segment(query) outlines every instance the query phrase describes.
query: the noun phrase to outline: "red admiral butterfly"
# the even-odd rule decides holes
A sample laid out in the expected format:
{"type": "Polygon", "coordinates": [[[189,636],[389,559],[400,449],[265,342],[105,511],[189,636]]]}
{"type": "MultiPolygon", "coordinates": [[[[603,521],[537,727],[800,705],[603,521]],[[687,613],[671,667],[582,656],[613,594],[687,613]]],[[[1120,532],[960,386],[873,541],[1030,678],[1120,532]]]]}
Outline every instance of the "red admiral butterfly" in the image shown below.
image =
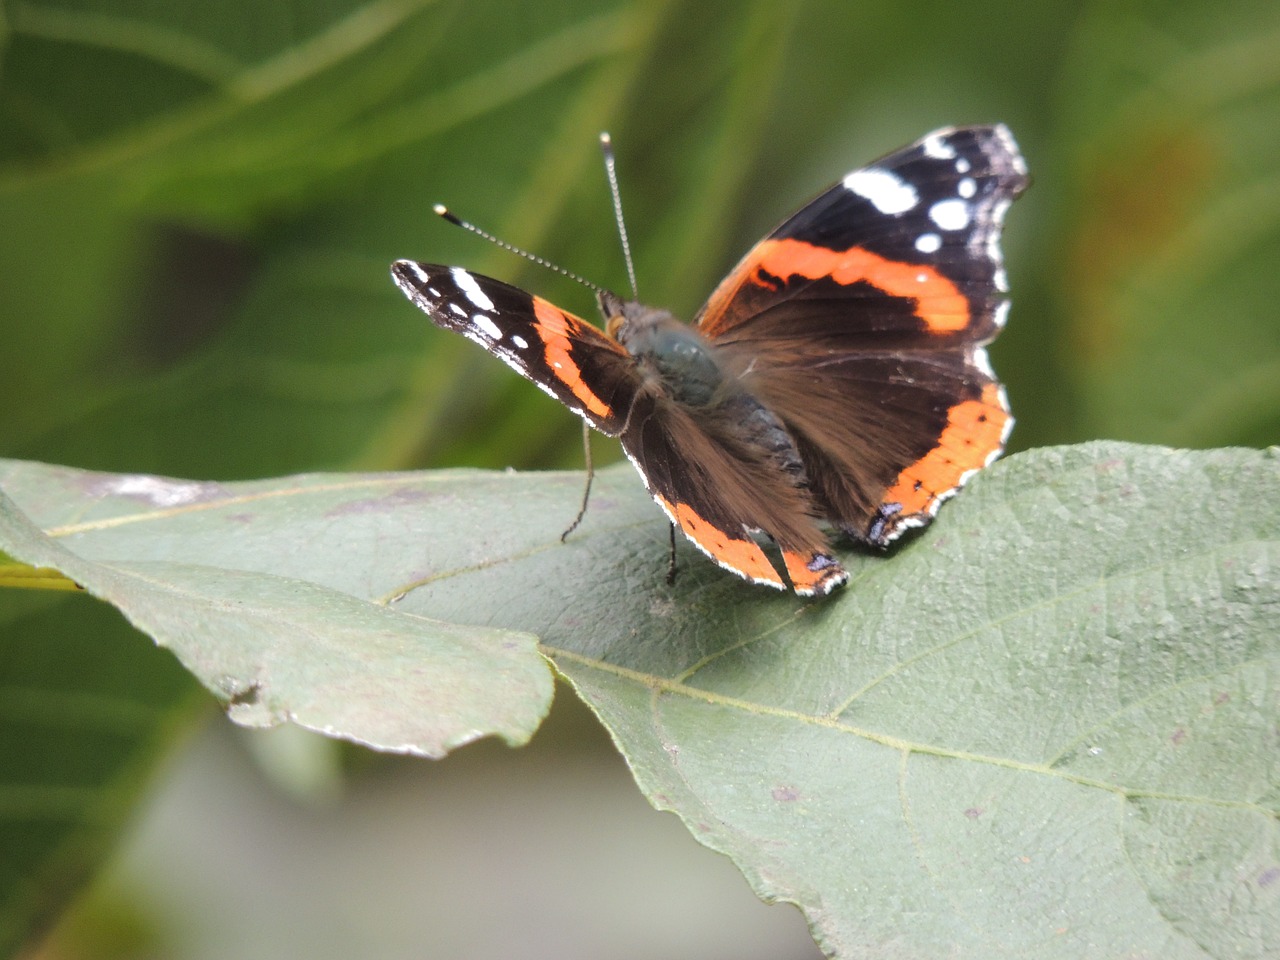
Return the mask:
{"type": "Polygon", "coordinates": [[[972,475],[999,455],[1014,421],[984,349],[1004,323],[1009,300],[999,244],[1003,216],[1028,183],[1027,170],[1009,130],[999,125],[941,129],[845,177],[760,241],[722,281],[690,326],[664,311],[600,291],[605,332],[521,289],[453,267],[398,260],[391,272],[400,289],[439,326],[461,333],[500,358],[606,435],[617,436],[655,501],[694,544],[723,567],[755,583],[785,589],[785,583],[753,534],[763,533],[778,544],[791,587],[801,595],[826,594],[849,579],[819,524],[825,522],[863,542],[883,547],[909,528],[923,526],[972,475]]]}

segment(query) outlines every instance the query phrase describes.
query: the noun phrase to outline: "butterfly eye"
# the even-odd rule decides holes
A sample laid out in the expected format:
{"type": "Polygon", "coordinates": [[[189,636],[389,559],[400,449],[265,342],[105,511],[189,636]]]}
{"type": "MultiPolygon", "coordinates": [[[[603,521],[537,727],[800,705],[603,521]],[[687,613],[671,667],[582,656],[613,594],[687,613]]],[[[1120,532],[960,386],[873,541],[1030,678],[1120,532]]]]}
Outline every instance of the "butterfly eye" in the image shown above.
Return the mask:
{"type": "Polygon", "coordinates": [[[625,321],[625,317],[620,313],[615,313],[607,317],[606,321],[605,330],[607,335],[615,340],[619,339],[619,333],[621,327],[625,321]]]}

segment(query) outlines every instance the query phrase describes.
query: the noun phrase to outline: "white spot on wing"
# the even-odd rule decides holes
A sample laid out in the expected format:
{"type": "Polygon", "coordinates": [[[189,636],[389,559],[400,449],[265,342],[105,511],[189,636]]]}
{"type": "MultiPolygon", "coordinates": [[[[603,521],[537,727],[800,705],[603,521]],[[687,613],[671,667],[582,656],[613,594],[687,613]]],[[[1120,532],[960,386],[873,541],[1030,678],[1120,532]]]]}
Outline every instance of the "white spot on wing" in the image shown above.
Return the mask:
{"type": "Polygon", "coordinates": [[[451,312],[460,317],[466,317],[467,315],[465,310],[460,305],[455,302],[450,302],[448,305],[451,312]]]}
{"type": "Polygon", "coordinates": [[[491,339],[496,340],[502,338],[502,331],[494,322],[491,318],[486,315],[477,313],[472,318],[473,323],[478,327],[482,334],[491,339]]]}
{"type": "Polygon", "coordinates": [[[1001,226],[1012,202],[1009,198],[996,202],[992,207],[991,216],[993,221],[997,226],[1001,226]]]}
{"type": "Polygon", "coordinates": [[[971,165],[969,161],[963,157],[957,159],[955,165],[956,172],[963,174],[968,173],[971,169],[971,165]]]}
{"type": "Polygon", "coordinates": [[[929,216],[937,226],[944,230],[951,231],[961,230],[967,227],[970,221],[969,207],[963,200],[955,199],[947,199],[935,203],[930,207],[929,216]]]}
{"type": "Polygon", "coordinates": [[[941,237],[935,233],[926,233],[919,236],[914,243],[915,247],[919,252],[930,254],[939,250],[941,246],[941,237]]]}
{"type": "Polygon", "coordinates": [[[513,344],[520,350],[527,349],[529,343],[521,336],[515,333],[511,338],[513,344]]]}
{"type": "Polygon", "coordinates": [[[404,267],[417,279],[420,284],[425,285],[430,281],[430,276],[419,264],[413,261],[401,261],[404,267]]]}
{"type": "MultiPolygon", "coordinates": [[[[987,466],[999,456],[1008,440],[1015,423],[1014,419],[1011,414],[1006,419],[1001,435],[1000,447],[989,455],[986,462],[987,466]]],[[[1010,413],[1009,405],[1006,391],[1003,385],[999,385],[997,394],[1000,406],[1006,413],[1010,413]]]]}
{"type": "Polygon", "coordinates": [[[457,286],[473,304],[483,310],[494,310],[494,305],[490,298],[485,294],[473,276],[465,270],[459,267],[453,267],[450,271],[457,286]]]}
{"type": "Polygon", "coordinates": [[[996,379],[994,371],[990,363],[989,357],[986,350],[981,348],[974,349],[971,359],[973,366],[986,376],[993,380],[996,379]]]}
{"type": "Polygon", "coordinates": [[[918,195],[912,186],[888,171],[872,168],[855,171],[846,176],[843,183],[847,189],[872,203],[881,213],[893,215],[904,213],[914,208],[919,201],[918,195]]]}
{"type": "Polygon", "coordinates": [[[940,134],[936,133],[930,135],[923,140],[924,153],[931,158],[943,160],[955,159],[956,155],[954,148],[944,140],[940,134]]]}
{"type": "Polygon", "coordinates": [[[972,198],[976,192],[976,182],[973,178],[965,177],[958,182],[957,192],[961,198],[968,199],[972,198]]]}
{"type": "Polygon", "coordinates": [[[1004,151],[1010,156],[1015,172],[1023,176],[1027,175],[1027,168],[1025,162],[1009,129],[1003,124],[997,124],[994,129],[995,135],[999,140],[1004,151]]]}

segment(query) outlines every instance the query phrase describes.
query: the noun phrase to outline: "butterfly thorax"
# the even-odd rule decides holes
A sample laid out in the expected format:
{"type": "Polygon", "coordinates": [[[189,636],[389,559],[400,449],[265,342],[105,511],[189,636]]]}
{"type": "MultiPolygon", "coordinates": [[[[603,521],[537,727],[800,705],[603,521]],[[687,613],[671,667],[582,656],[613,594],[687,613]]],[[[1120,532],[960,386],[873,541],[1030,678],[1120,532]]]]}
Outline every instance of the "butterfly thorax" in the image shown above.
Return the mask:
{"type": "Polygon", "coordinates": [[[677,402],[690,407],[705,408],[723,399],[727,392],[736,392],[713,355],[711,346],[697,330],[683,323],[668,311],[649,307],[635,301],[623,301],[610,295],[601,299],[601,308],[606,317],[608,333],[622,345],[635,360],[646,380],[659,382],[664,393],[677,402]]]}

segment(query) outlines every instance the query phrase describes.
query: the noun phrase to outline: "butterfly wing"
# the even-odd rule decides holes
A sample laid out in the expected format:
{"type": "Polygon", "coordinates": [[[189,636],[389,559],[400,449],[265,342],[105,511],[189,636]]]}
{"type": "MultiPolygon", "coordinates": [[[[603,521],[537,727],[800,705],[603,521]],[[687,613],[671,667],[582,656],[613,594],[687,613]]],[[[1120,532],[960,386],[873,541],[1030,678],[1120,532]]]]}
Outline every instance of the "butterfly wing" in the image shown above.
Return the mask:
{"type": "Polygon", "coordinates": [[[847,572],[830,553],[826,537],[819,529],[809,492],[788,467],[786,446],[769,442],[769,429],[759,430],[760,418],[770,416],[754,399],[742,394],[734,401],[695,413],[648,382],[638,393],[628,422],[621,435],[622,445],[657,503],[696,546],[723,567],[755,583],[785,589],[786,584],[752,533],[763,531],[778,544],[791,586],[800,595],[824,595],[847,580],[847,572]]]}
{"type": "Polygon", "coordinates": [[[1000,453],[1012,423],[1004,393],[991,370],[984,347],[999,331],[1009,304],[999,242],[1004,213],[1028,182],[1024,163],[1008,130],[1001,125],[942,129],[846,177],[785,222],[751,250],[712,294],[696,321],[726,365],[791,431],[807,466],[813,493],[826,517],[867,542],[884,545],[908,528],[929,522],[941,502],[1000,453]]]}
{"type": "Polygon", "coordinates": [[[399,288],[438,325],[473,340],[607,435],[616,436],[621,432],[640,382],[627,351],[600,330],[543,299],[511,285],[458,268],[400,259],[392,265],[392,276],[399,288]]]}

